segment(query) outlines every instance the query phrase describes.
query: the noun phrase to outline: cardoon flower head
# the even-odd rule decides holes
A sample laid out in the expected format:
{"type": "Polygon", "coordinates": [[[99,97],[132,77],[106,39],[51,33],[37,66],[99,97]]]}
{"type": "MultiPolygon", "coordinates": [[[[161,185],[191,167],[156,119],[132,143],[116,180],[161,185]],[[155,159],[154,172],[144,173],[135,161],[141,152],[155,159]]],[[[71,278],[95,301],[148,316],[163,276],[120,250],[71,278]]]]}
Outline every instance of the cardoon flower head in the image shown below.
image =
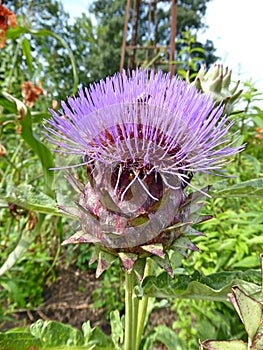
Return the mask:
{"type": "Polygon", "coordinates": [[[56,151],[76,155],[76,166],[86,166],[87,182],[82,184],[72,175],[68,174],[68,181],[81,192],[77,206],[82,230],[65,241],[67,243],[93,243],[98,247],[99,275],[107,266],[111,260],[107,254],[119,256],[125,268],[130,270],[138,258],[154,254],[159,263],[171,273],[169,265],[165,259],[167,249],[172,248],[184,253],[184,248],[198,250],[187,237],[198,233],[190,226],[207,218],[199,218],[195,211],[201,206],[196,204],[204,194],[202,190],[186,195],[187,187],[195,188],[191,182],[192,177],[197,173],[222,174],[227,158],[242,150],[243,147],[234,147],[229,130],[234,121],[229,122],[227,116],[222,115],[222,108],[216,107],[209,96],[201,93],[183,81],[162,72],[136,70],[115,75],[79,91],[78,97],[69,97],[66,102],[62,102],[62,110],[58,113],[51,111],[53,118],[47,122],[48,140],[58,147],[56,151]],[[82,161],[78,162],[78,155],[82,156],[82,161]]]}
{"type": "Polygon", "coordinates": [[[239,85],[239,81],[235,83],[234,87],[230,88],[232,84],[232,71],[228,69],[228,66],[224,69],[223,65],[219,64],[214,64],[206,73],[205,66],[202,66],[194,80],[191,84],[196,86],[197,90],[210,94],[212,98],[216,103],[218,105],[224,106],[224,112],[229,115],[235,113],[234,109],[234,105],[237,101],[243,90],[238,90],[239,85]]]}

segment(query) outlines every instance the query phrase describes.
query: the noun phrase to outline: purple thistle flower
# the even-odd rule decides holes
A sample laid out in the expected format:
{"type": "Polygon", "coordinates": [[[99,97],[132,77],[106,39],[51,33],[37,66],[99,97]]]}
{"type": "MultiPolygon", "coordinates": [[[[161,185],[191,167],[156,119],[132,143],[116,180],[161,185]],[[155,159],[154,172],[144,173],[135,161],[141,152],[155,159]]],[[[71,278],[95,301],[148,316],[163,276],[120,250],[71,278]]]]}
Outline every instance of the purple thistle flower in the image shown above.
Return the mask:
{"type": "MultiPolygon", "coordinates": [[[[47,132],[48,141],[57,146],[57,152],[82,156],[83,161],[72,166],[86,165],[89,182],[82,187],[78,184],[81,194],[78,204],[83,233],[76,235],[65,242],[76,242],[95,243],[110,252],[114,251],[139,254],[144,250],[163,257],[163,251],[172,246],[176,240],[186,234],[186,225],[194,223],[191,210],[190,201],[184,192],[187,186],[195,188],[190,182],[195,173],[211,173],[217,175],[222,174],[228,158],[241,151],[244,146],[234,147],[233,135],[229,134],[229,130],[235,121],[230,122],[227,116],[222,115],[223,107],[215,107],[210,95],[200,93],[193,87],[183,81],[162,72],[136,70],[115,75],[79,91],[79,97],[69,97],[66,102],[62,102],[62,110],[58,113],[51,111],[53,118],[48,121],[47,132]],[[156,251],[156,243],[159,247],[156,251]]],[[[189,240],[184,246],[191,249],[197,249],[189,240]]],[[[76,180],[69,176],[70,183],[76,184],[76,180]]],[[[196,195],[195,200],[201,199],[196,195]]]]}
{"type": "Polygon", "coordinates": [[[226,161],[227,157],[231,156],[243,149],[243,147],[230,147],[232,135],[227,134],[234,121],[229,124],[227,116],[221,116],[222,108],[213,109],[214,103],[208,94],[200,94],[186,83],[159,71],[156,75],[152,70],[149,77],[148,72],[137,70],[130,73],[119,74],[79,91],[79,97],[69,97],[67,102],[62,102],[61,116],[52,110],[53,120],[49,121],[51,128],[46,128],[52,136],[48,137],[49,141],[59,146],[64,153],[81,154],[86,164],[90,163],[95,160],[106,165],[118,164],[128,162],[137,164],[139,159],[140,166],[148,168],[148,173],[154,170],[159,172],[163,180],[168,183],[169,174],[178,177],[181,181],[186,182],[188,177],[185,173],[190,172],[194,173],[198,172],[219,174],[226,161]]]}

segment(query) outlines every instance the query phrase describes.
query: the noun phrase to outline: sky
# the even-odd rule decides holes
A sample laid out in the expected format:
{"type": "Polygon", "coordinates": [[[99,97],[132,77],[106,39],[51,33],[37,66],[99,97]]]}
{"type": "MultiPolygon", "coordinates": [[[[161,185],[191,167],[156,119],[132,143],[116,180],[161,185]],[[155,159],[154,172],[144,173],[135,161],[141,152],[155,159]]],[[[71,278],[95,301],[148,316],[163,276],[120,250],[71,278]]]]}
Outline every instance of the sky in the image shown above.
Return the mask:
{"type": "Polygon", "coordinates": [[[233,76],[244,81],[251,79],[259,90],[263,92],[263,23],[263,0],[212,0],[208,5],[205,22],[208,27],[205,33],[199,37],[202,39],[211,39],[214,45],[217,50],[216,54],[222,58],[220,62],[232,69],[233,76]]]}
{"type": "MultiPolygon", "coordinates": [[[[216,55],[221,58],[217,63],[222,63],[227,66],[232,70],[233,78],[236,80],[246,81],[250,79],[259,90],[263,92],[263,12],[263,0],[212,0],[207,5],[207,10],[204,22],[208,27],[204,33],[200,33],[198,37],[200,41],[204,42],[208,39],[212,40],[216,49],[216,55]]],[[[92,0],[78,0],[77,6],[70,0],[62,0],[65,10],[68,11],[73,18],[78,16],[82,12],[88,13],[88,7],[92,0]]]]}

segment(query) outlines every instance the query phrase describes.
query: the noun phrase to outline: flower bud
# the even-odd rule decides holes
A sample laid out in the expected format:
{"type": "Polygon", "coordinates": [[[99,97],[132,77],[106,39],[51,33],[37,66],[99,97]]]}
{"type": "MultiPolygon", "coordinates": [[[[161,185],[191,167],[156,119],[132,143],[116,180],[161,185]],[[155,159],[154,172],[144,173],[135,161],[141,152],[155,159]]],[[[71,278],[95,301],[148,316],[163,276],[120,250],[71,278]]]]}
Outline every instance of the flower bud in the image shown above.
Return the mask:
{"type": "MultiPolygon", "coordinates": [[[[198,190],[189,194],[188,188],[196,189],[192,182],[192,177],[197,173],[208,173],[221,174],[227,158],[242,150],[244,146],[232,148],[233,138],[229,130],[234,121],[229,122],[227,117],[222,115],[222,107],[214,108],[214,101],[207,95],[198,92],[196,88],[174,77],[170,79],[168,74],[137,70],[131,72],[118,74],[79,92],[79,97],[68,98],[67,103],[62,102],[63,111],[51,111],[53,117],[46,128],[49,141],[58,147],[57,151],[67,154],[82,155],[83,163],[68,166],[86,167],[86,179],[83,184],[68,172],[68,179],[72,186],[79,191],[79,198],[76,202],[78,212],[74,210],[82,229],[63,243],[92,243],[98,248],[92,260],[98,259],[97,276],[101,273],[114,261],[114,257],[119,257],[125,269],[131,270],[139,258],[153,256],[159,265],[172,274],[166,251],[171,248],[185,254],[186,249],[199,250],[190,240],[188,236],[200,234],[192,228],[192,225],[208,218],[200,218],[196,212],[201,207],[200,200],[208,190],[198,190]]],[[[63,206],[64,211],[70,211],[63,206]]]]}
{"type": "Polygon", "coordinates": [[[224,69],[223,65],[218,64],[214,64],[206,73],[204,65],[199,71],[195,79],[191,84],[195,86],[200,91],[204,93],[210,93],[212,98],[216,103],[216,105],[223,104],[224,106],[224,112],[229,115],[233,113],[233,108],[234,104],[238,99],[243,90],[238,90],[239,80],[234,87],[230,89],[232,71],[228,69],[228,66],[224,69]]]}

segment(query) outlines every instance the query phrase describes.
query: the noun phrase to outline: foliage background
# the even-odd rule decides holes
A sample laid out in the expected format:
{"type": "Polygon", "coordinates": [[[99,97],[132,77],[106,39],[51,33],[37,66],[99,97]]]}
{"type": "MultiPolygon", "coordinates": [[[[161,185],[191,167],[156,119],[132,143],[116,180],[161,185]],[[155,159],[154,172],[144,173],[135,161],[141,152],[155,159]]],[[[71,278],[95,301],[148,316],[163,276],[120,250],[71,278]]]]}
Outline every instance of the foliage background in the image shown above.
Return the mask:
{"type": "MultiPolygon", "coordinates": [[[[13,317],[19,309],[33,310],[44,302],[43,288],[55,282],[58,269],[72,266],[81,271],[88,271],[87,262],[92,252],[84,247],[61,247],[61,241],[73,232],[73,225],[68,219],[62,218],[56,208],[54,185],[54,174],[47,170],[54,165],[54,157],[43,139],[42,130],[43,120],[49,117],[48,108],[58,108],[60,100],[75,92],[77,88],[110,75],[119,70],[120,53],[125,7],[125,2],[121,0],[93,1],[89,16],[82,14],[71,24],[69,14],[64,11],[62,2],[40,0],[39,1],[7,1],[3,4],[17,15],[17,27],[8,29],[6,45],[0,52],[0,133],[1,137],[0,180],[1,184],[0,195],[0,259],[1,263],[0,290],[1,303],[0,307],[1,329],[12,326],[13,317]],[[21,87],[26,81],[39,88],[39,95],[27,109],[18,101],[29,102],[22,91],[21,87]],[[96,23],[91,19],[95,17],[96,23]]],[[[261,93],[254,88],[251,82],[243,82],[241,99],[235,109],[241,111],[234,116],[237,120],[236,128],[241,134],[240,143],[247,142],[246,150],[235,158],[227,169],[232,178],[201,178],[199,182],[213,185],[213,198],[208,200],[204,212],[215,217],[197,228],[207,235],[196,238],[195,242],[201,250],[201,254],[193,253],[186,259],[176,257],[175,266],[190,273],[195,270],[207,275],[217,272],[256,269],[260,268],[259,255],[262,251],[263,207],[262,172],[263,112],[257,105],[262,99],[261,93]]],[[[174,314],[169,326],[184,345],[183,349],[196,349],[198,340],[207,338],[224,339],[246,337],[243,328],[237,316],[233,316],[232,308],[228,302],[172,299],[161,305],[163,314],[174,314]]],[[[216,59],[213,44],[210,40],[204,45],[196,41],[196,33],[205,27],[202,18],[205,14],[207,1],[202,0],[194,1],[180,0],[178,4],[177,49],[176,67],[178,74],[185,76],[187,68],[193,73],[205,62],[208,68],[216,59]]],[[[122,278],[116,264],[111,271],[105,273],[101,280],[101,286],[94,290],[93,298],[94,308],[105,308],[104,318],[109,319],[110,311],[117,309],[123,310],[122,278]]],[[[162,11],[160,21],[162,28],[161,35],[158,40],[162,43],[169,41],[167,13],[162,11]]],[[[156,343],[160,341],[164,327],[150,331],[149,339],[156,343]]],[[[139,40],[143,43],[145,29],[142,25],[139,40]]],[[[160,307],[160,299],[152,307],[160,307]]],[[[142,24],[144,14],[142,10],[142,24]]]]}

